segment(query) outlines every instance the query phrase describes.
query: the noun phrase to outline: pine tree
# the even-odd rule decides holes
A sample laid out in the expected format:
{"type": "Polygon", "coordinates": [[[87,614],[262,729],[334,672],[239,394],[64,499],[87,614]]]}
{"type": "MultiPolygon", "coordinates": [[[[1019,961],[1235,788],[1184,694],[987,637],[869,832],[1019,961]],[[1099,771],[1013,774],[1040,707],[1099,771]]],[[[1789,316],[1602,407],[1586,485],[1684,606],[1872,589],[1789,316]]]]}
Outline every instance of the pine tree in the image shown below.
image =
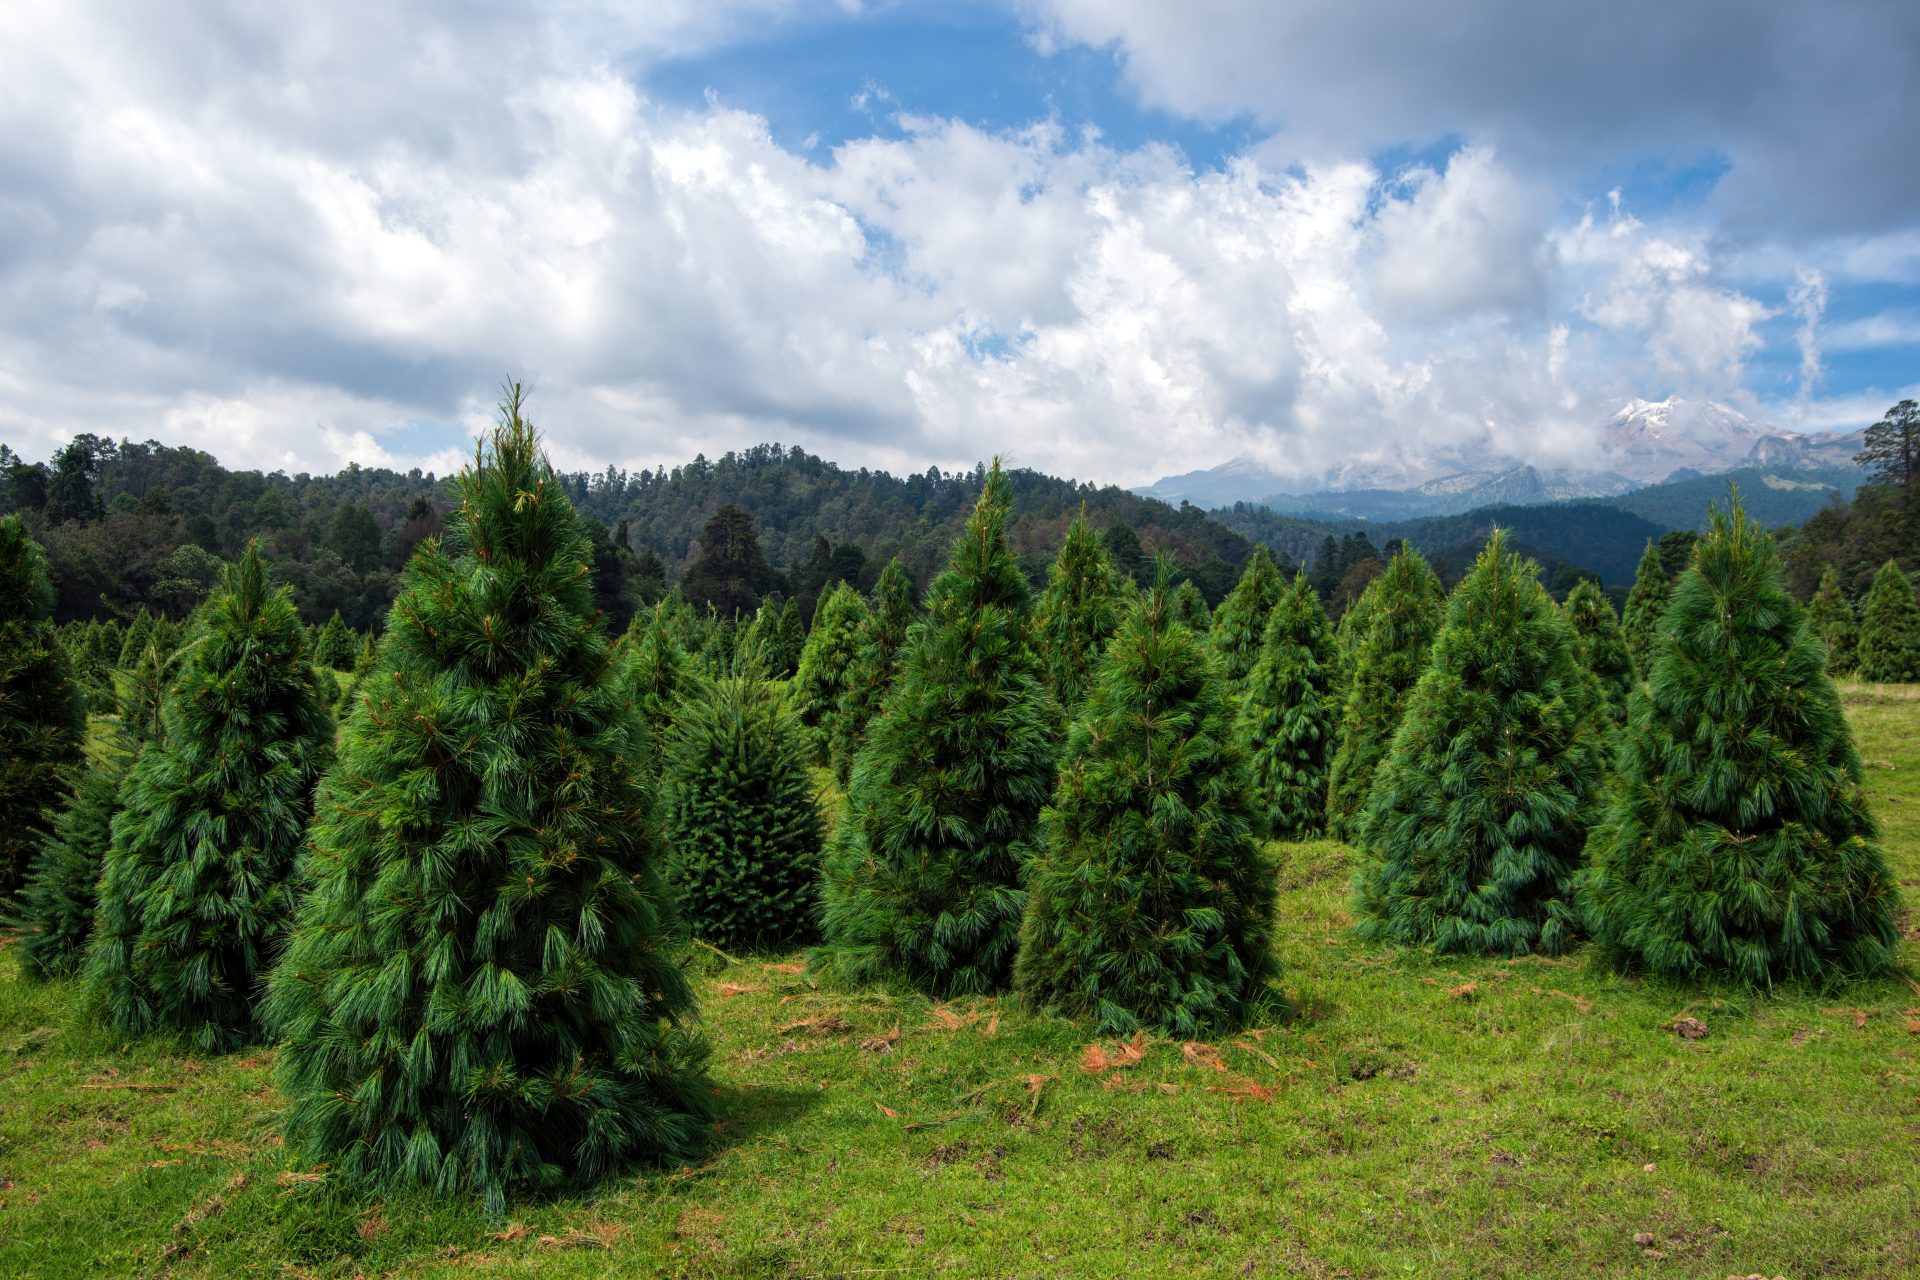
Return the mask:
{"type": "Polygon", "coordinates": [[[1023,877],[1040,810],[1048,800],[1055,774],[1057,709],[1028,640],[1029,589],[1005,537],[1011,485],[996,460],[947,569],[929,590],[927,619],[916,627],[899,678],[855,759],[848,799],[825,854],[822,889],[822,946],[815,959],[822,968],[856,982],[892,973],[935,995],[975,994],[1003,987],[1010,977],[1024,903],[1023,877]]]}
{"type": "Polygon", "coordinates": [[[1616,962],[1680,978],[1715,971],[1758,986],[1795,978],[1819,982],[1887,969],[1895,962],[1897,895],[1862,788],[1862,766],[1839,697],[1825,671],[1825,653],[1788,594],[1774,542],[1741,508],[1736,491],[1730,512],[1713,511],[1711,528],[1675,591],[1644,690],[1636,692],[1617,764],[1622,785],[1590,842],[1581,898],[1587,928],[1616,962]]]}
{"type": "Polygon", "coordinates": [[[1658,631],[1666,612],[1671,592],[1670,579],[1663,566],[1657,546],[1650,539],[1638,566],[1635,580],[1626,599],[1623,617],[1623,628],[1635,671],[1643,677],[1649,672],[1658,631]]]}
{"type": "Polygon", "coordinates": [[[86,728],[82,703],[51,617],[54,599],[45,557],[17,516],[0,517],[0,900],[14,893],[23,881],[68,790],[67,768],[78,762],[86,728]]]}
{"type": "Polygon", "coordinates": [[[1857,665],[1858,622],[1852,605],[1842,592],[1837,575],[1832,565],[1828,564],[1824,569],[1816,591],[1807,609],[1808,626],[1828,650],[1828,672],[1838,675],[1850,674],[1857,665]]]}
{"type": "Polygon", "coordinates": [[[1238,713],[1236,733],[1247,755],[1258,832],[1284,841],[1302,839],[1324,828],[1329,768],[1337,737],[1341,711],[1337,656],[1332,631],[1319,599],[1302,570],[1274,608],[1238,713]]]}
{"type": "Polygon", "coordinates": [[[113,1026],[131,1035],[164,1028],[187,1033],[203,1052],[224,1052],[250,1040],[256,1032],[255,990],[282,943],[294,909],[293,870],[313,808],[314,787],[333,756],[333,722],[320,692],[289,588],[273,588],[256,544],[223,572],[213,595],[199,612],[183,670],[163,703],[164,740],[143,751],[122,785],[101,879],[99,916],[86,967],[113,1026]]]}
{"type": "Polygon", "coordinates": [[[1569,594],[1565,603],[1565,612],[1574,629],[1577,645],[1576,655],[1582,669],[1593,676],[1599,685],[1614,726],[1624,724],[1629,695],[1639,682],[1626,639],[1611,602],[1592,581],[1582,581],[1569,594]]]}
{"type": "Polygon", "coordinates": [[[125,630],[116,665],[122,669],[130,668],[138,660],[148,646],[157,643],[155,635],[155,618],[142,606],[125,630]]]}
{"type": "Polygon", "coordinates": [[[810,759],[825,764],[834,733],[839,699],[847,687],[849,671],[858,650],[861,629],[868,612],[864,599],[843,580],[817,605],[813,628],[807,639],[793,684],[794,703],[808,734],[810,759]]]}
{"type": "Polygon", "coordinates": [[[844,788],[850,779],[852,763],[872,719],[879,713],[886,695],[898,677],[909,632],[917,617],[911,583],[896,557],[883,570],[875,584],[870,610],[862,625],[858,645],[837,710],[829,756],[836,779],[844,788]]]}
{"type": "Polygon", "coordinates": [[[1264,545],[1256,547],[1240,579],[1213,615],[1208,633],[1208,642],[1220,661],[1231,696],[1238,696],[1259,654],[1268,619],[1287,585],[1272,561],[1264,545]]]}
{"type": "Polygon", "coordinates": [[[662,782],[662,832],[668,849],[667,874],[679,895],[681,910],[694,935],[726,947],[757,948],[786,944],[811,933],[823,833],[809,775],[801,726],[779,689],[751,669],[738,677],[698,683],[683,707],[666,746],[662,782]]]}
{"type": "Polygon", "coordinates": [[[581,1185],[637,1160],[685,1160],[701,1146],[711,1102],[702,1044],[690,1031],[694,996],[669,947],[675,926],[647,792],[635,763],[647,750],[624,664],[607,641],[593,595],[589,541],[522,414],[517,385],[460,484],[444,541],[424,541],[405,571],[378,657],[321,794],[300,917],[266,1000],[271,1024],[285,1040],[276,1077],[287,1102],[287,1150],[362,1187],[478,1196],[497,1215],[508,1195],[581,1185]]]}
{"type": "Polygon", "coordinates": [[[321,666],[349,671],[358,656],[359,648],[358,638],[345,624],[338,610],[336,609],[315,640],[313,649],[314,661],[321,666]]]}
{"type": "Polygon", "coordinates": [[[136,742],[146,742],[164,737],[162,710],[174,676],[174,655],[163,653],[159,643],[149,643],[123,674],[123,695],[120,700],[123,726],[136,742]]]}
{"type": "Polygon", "coordinates": [[[46,979],[71,976],[78,971],[84,959],[98,904],[98,883],[111,838],[111,823],[119,808],[120,785],[138,747],[123,731],[112,734],[80,777],[77,790],[54,826],[53,837],[40,851],[23,895],[21,954],[22,971],[31,977],[46,979]]]}
{"type": "Polygon", "coordinates": [[[1865,601],[1857,646],[1858,672],[1860,679],[1878,683],[1904,683],[1920,681],[1920,612],[1910,580],[1894,561],[1888,560],[1876,574],[1865,601]]]}
{"type": "Polygon", "coordinates": [[[805,632],[796,600],[787,599],[781,608],[775,631],[768,674],[771,678],[785,680],[795,676],[805,643],[805,632]]]}
{"type": "Polygon", "coordinates": [[[1369,597],[1367,628],[1356,647],[1341,720],[1339,742],[1330,767],[1327,812],[1328,834],[1337,840],[1363,840],[1361,816],[1377,769],[1387,753],[1410,692],[1426,669],[1444,595],[1438,578],[1417,551],[1404,546],[1366,590],[1356,609],[1369,597]]]}
{"type": "Polygon", "coordinates": [[[1190,578],[1178,584],[1171,594],[1171,610],[1173,617],[1189,628],[1196,636],[1204,638],[1210,634],[1212,617],[1204,596],[1199,587],[1190,578]]]}
{"type": "Polygon", "coordinates": [[[1508,551],[1504,532],[1497,529],[1473,567],[1449,598],[1428,667],[1413,691],[1369,795],[1363,842],[1371,856],[1356,880],[1361,936],[1395,943],[1430,944],[1437,950],[1503,954],[1562,953],[1578,932],[1573,888],[1612,729],[1596,718],[1572,625],[1540,584],[1537,565],[1508,551]]]}
{"type": "Polygon", "coordinates": [[[689,660],[674,637],[674,626],[669,607],[664,602],[633,616],[623,649],[639,716],[649,736],[650,752],[657,753],[667,735],[693,677],[689,660]]]}
{"type": "Polygon", "coordinates": [[[1121,620],[1120,582],[1099,540],[1087,523],[1084,507],[1068,526],[1063,545],[1050,571],[1048,585],[1036,603],[1033,622],[1035,643],[1059,706],[1070,714],[1089,690],[1093,671],[1121,620]]]}
{"type": "Polygon", "coordinates": [[[1031,870],[1014,983],[1030,1000],[1048,1010],[1095,1021],[1095,1034],[1124,1034],[1143,1028],[1187,1039],[1230,1032],[1242,1025],[1277,966],[1271,949],[1276,875],[1255,834],[1245,758],[1232,733],[1233,712],[1216,666],[1189,629],[1175,620],[1164,576],[1126,616],[1070,732],[1055,799],[1043,818],[1043,840],[1031,870]]]}

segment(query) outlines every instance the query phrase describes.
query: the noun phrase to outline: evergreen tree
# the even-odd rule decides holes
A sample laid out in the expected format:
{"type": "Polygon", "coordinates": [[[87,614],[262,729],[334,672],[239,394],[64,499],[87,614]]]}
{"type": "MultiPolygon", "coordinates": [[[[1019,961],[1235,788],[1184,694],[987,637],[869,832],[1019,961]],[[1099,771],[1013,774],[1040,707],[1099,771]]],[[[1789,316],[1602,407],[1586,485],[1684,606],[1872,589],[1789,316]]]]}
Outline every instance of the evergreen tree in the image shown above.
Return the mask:
{"type": "Polygon", "coordinates": [[[1418,551],[1403,546],[1354,607],[1367,609],[1367,629],[1356,646],[1341,719],[1339,742],[1329,770],[1327,825],[1331,837],[1354,842],[1364,839],[1361,818],[1376,771],[1389,748],[1411,690],[1426,669],[1444,595],[1438,578],[1418,551]]]}
{"type": "Polygon", "coordinates": [[[1361,936],[1398,943],[1431,944],[1438,950],[1507,954],[1564,952],[1578,931],[1573,889],[1612,727],[1596,720],[1571,623],[1540,584],[1537,565],[1508,552],[1504,532],[1497,529],[1472,569],[1449,598],[1428,666],[1415,688],[1370,792],[1363,842],[1372,855],[1357,879],[1361,936]]]}
{"type": "Polygon", "coordinates": [[[692,679],[688,660],[674,638],[669,606],[663,603],[635,615],[624,643],[627,671],[639,714],[655,753],[664,742],[692,679]]]}
{"type": "Polygon", "coordinates": [[[1659,551],[1649,539],[1625,604],[1623,619],[1623,628],[1635,671],[1643,677],[1649,672],[1658,631],[1666,612],[1671,590],[1670,578],[1663,566],[1659,551]]]}
{"type": "Polygon", "coordinates": [[[821,967],[855,982],[892,973],[936,995],[976,994],[1004,986],[1011,974],[1024,902],[1023,877],[1038,819],[1055,779],[1057,709],[1028,640],[1029,588],[1005,537],[1012,485],[996,460],[950,562],[929,591],[927,619],[914,627],[901,674],[856,756],[847,803],[828,845],[823,871],[821,967]]]}
{"type": "Polygon", "coordinates": [[[863,598],[849,585],[842,581],[820,603],[793,682],[794,704],[808,733],[809,753],[815,763],[825,763],[836,726],[837,708],[860,642],[861,629],[869,611],[863,598]]]}
{"type": "Polygon", "coordinates": [[[1050,571],[1048,586],[1035,605],[1033,625],[1036,645],[1059,705],[1070,714],[1088,690],[1093,672],[1120,621],[1120,580],[1087,522],[1084,507],[1068,526],[1062,547],[1050,571]]]}
{"type": "Polygon", "coordinates": [[[1198,637],[1207,637],[1211,631],[1212,617],[1204,595],[1190,578],[1179,583],[1172,592],[1170,604],[1172,615],[1198,637]]]}
{"type": "Polygon", "coordinates": [[[68,789],[67,768],[78,761],[86,730],[82,703],[51,617],[54,599],[44,555],[17,516],[0,517],[0,901],[16,891],[26,876],[68,789]]]}
{"type": "Polygon", "coordinates": [[[908,634],[917,614],[910,581],[897,558],[889,561],[876,582],[870,610],[863,623],[858,645],[837,710],[830,753],[835,778],[844,787],[849,781],[853,759],[872,719],[879,713],[884,699],[898,675],[908,634]]]}
{"type": "Polygon", "coordinates": [[[76,792],[55,824],[53,837],[42,849],[23,893],[21,967],[28,976],[45,979],[74,975],[84,959],[98,904],[98,883],[111,838],[111,824],[119,808],[119,789],[137,746],[122,732],[113,734],[80,777],[76,792]]]}
{"type": "Polygon", "coordinates": [[[1231,696],[1237,697],[1258,657],[1271,611],[1287,587],[1264,545],[1257,546],[1237,584],[1214,613],[1208,632],[1208,642],[1220,661],[1231,696]]]}
{"type": "Polygon", "coordinates": [[[1861,787],[1862,767],[1840,700],[1825,670],[1825,653],[1787,591],[1774,541],[1741,509],[1736,492],[1730,512],[1713,511],[1710,532],[1675,591],[1644,690],[1636,691],[1617,764],[1622,784],[1590,842],[1581,900],[1589,931],[1616,962],[1680,977],[1716,971],[1759,986],[1790,978],[1819,982],[1887,969],[1895,962],[1897,894],[1861,787]]]}
{"type": "Polygon", "coordinates": [[[162,711],[174,674],[174,655],[164,653],[158,643],[149,643],[123,674],[123,695],[120,699],[123,727],[137,743],[161,739],[164,730],[162,711]]]}
{"type": "Polygon", "coordinates": [[[738,641],[736,621],[730,617],[721,617],[709,611],[703,643],[698,653],[699,667],[711,678],[731,673],[738,641]]]}
{"type": "Polygon", "coordinates": [[[763,553],[751,517],[739,507],[729,504],[719,507],[707,521],[700,538],[700,553],[685,575],[683,586],[686,595],[694,604],[713,607],[721,618],[731,620],[738,614],[753,610],[773,582],[774,574],[763,553]]]}
{"type": "Polygon", "coordinates": [[[1613,725],[1624,725],[1629,695],[1639,683],[1626,639],[1610,601],[1591,580],[1583,581],[1566,597],[1565,610],[1576,636],[1578,661],[1582,669],[1597,680],[1613,725]]]}
{"type": "Polygon", "coordinates": [[[312,813],[315,783],[333,758],[333,722],[320,692],[289,588],[273,589],[256,544],[250,544],[200,612],[181,675],[163,702],[164,740],[143,751],[122,786],[100,884],[100,915],[86,965],[91,983],[100,991],[113,1026],[132,1035],[161,1027],[187,1033],[203,1052],[224,1052],[250,1039],[256,1030],[255,989],[283,942],[294,909],[293,869],[312,813]]]}
{"type": "Polygon", "coordinates": [[[1837,575],[1832,565],[1828,564],[1824,569],[1816,591],[1807,609],[1808,626],[1828,650],[1828,672],[1839,675],[1853,672],[1857,663],[1858,624],[1853,607],[1842,592],[1837,575]]]}
{"type": "Polygon", "coordinates": [[[593,597],[587,536],[524,419],[517,385],[459,484],[445,540],[424,542],[406,569],[378,656],[321,794],[300,917],[268,992],[267,1013],[284,1042],[276,1078],[287,1101],[287,1147],[296,1159],[327,1163],[350,1184],[391,1191],[417,1186],[443,1196],[476,1194],[497,1214],[510,1194],[581,1185],[639,1159],[684,1160],[700,1147],[711,1102],[689,984],[669,949],[676,923],[638,760],[647,752],[624,664],[608,644],[593,597]]]}
{"type": "Polygon", "coordinates": [[[154,619],[143,606],[126,628],[116,665],[123,670],[129,668],[138,661],[148,646],[156,643],[154,619]]]}
{"type": "Polygon", "coordinates": [[[1277,965],[1271,950],[1276,875],[1255,834],[1245,758],[1232,733],[1233,712],[1216,667],[1189,629],[1174,619],[1165,576],[1128,612],[1068,737],[1055,800],[1043,817],[1043,840],[1031,870],[1014,983],[1042,1008],[1095,1021],[1095,1034],[1127,1034],[1141,1027],[1190,1040],[1239,1028],[1277,965]]]}
{"type": "Polygon", "coordinates": [[[1894,561],[1888,560],[1876,574],[1865,600],[1857,648],[1859,678],[1875,683],[1904,683],[1920,681],[1920,612],[1910,580],[1894,561]]]}
{"type": "Polygon", "coordinates": [[[1238,714],[1236,732],[1249,760],[1249,776],[1257,829],[1262,834],[1284,840],[1302,839],[1324,828],[1329,766],[1336,742],[1341,712],[1338,659],[1330,623],[1306,575],[1302,570],[1274,608],[1238,714]]]}
{"type": "Polygon", "coordinates": [[[788,599],[782,605],[775,629],[769,664],[769,675],[776,679],[789,679],[796,674],[799,661],[804,650],[806,635],[796,600],[788,599]]]}
{"type": "Polygon", "coordinates": [[[360,646],[356,635],[345,624],[338,610],[336,609],[315,640],[313,648],[314,661],[320,666],[350,671],[358,656],[360,646]]]}
{"type": "Polygon", "coordinates": [[[683,707],[666,746],[662,785],[662,831],[668,849],[667,870],[692,933],[726,947],[760,948],[788,943],[811,932],[822,836],[821,819],[813,797],[801,727],[778,688],[752,669],[735,678],[699,682],[683,707]]]}

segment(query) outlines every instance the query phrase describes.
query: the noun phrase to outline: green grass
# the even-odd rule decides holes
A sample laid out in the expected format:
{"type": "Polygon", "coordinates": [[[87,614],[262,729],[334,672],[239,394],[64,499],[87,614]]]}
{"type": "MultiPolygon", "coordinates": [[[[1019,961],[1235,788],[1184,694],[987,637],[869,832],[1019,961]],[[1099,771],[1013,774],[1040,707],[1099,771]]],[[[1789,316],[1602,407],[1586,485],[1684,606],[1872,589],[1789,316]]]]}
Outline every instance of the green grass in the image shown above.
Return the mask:
{"type": "MultiPolygon", "coordinates": [[[[1613,976],[1582,954],[1562,961],[1464,962],[1358,945],[1347,931],[1349,849],[1314,843],[1282,847],[1281,944],[1291,1015],[1283,1025],[1194,1050],[1154,1041],[1135,1065],[1088,1073],[1081,1031],[992,999],[935,1007],[920,998],[813,991],[785,958],[728,963],[696,950],[724,1125],[704,1165],[611,1181],[592,1196],[515,1207],[507,1221],[487,1222],[472,1206],[346,1198],[280,1154],[268,1051],[204,1061],[155,1042],[127,1045],[85,1016],[72,985],[26,985],[0,951],[0,1275],[1080,1276],[1167,1275],[1340,1277],[1915,1276],[1920,1266],[1920,990],[1899,977],[1831,994],[1688,989],[1613,976]],[[1706,1039],[1682,1040],[1670,1026],[1683,1013],[1706,1022],[1706,1039]]],[[[1889,849],[1912,904],[1920,905],[1920,689],[1846,689],[1889,849]]],[[[1904,958],[1911,972],[1920,947],[1910,909],[1904,958]]]]}

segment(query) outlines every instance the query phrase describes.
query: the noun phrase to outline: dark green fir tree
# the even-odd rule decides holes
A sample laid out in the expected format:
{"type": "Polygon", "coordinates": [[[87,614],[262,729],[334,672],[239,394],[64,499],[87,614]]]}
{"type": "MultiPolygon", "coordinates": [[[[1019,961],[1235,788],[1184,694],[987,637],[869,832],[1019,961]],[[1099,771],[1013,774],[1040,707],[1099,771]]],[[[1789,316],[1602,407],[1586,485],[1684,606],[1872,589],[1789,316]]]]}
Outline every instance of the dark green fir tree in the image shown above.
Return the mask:
{"type": "Polygon", "coordinates": [[[1836,675],[1850,674],[1857,668],[1859,625],[1852,605],[1843,592],[1833,566],[1829,563],[1824,569],[1817,588],[1807,608],[1808,625],[1827,650],[1829,672],[1836,675]]]}
{"type": "Polygon", "coordinates": [[[1586,925],[1600,947],[1622,966],[1683,978],[1716,973],[1759,986],[1796,978],[1818,984],[1887,969],[1895,962],[1897,893],[1861,786],[1862,764],[1837,693],[1825,670],[1826,654],[1788,593],[1773,539],[1744,515],[1736,494],[1730,512],[1713,511],[1711,528],[1679,582],[1658,640],[1646,690],[1636,692],[1617,763],[1621,786],[1590,842],[1581,898],[1586,925]]]}
{"type": "Polygon", "coordinates": [[[329,668],[350,671],[358,657],[360,645],[359,638],[344,622],[337,609],[320,631],[314,642],[313,651],[315,664],[329,668]]]}
{"type": "Polygon", "coordinates": [[[1211,630],[1212,616],[1203,594],[1197,584],[1189,578],[1180,582],[1174,589],[1170,598],[1172,615],[1199,637],[1206,638],[1211,630]]]}
{"type": "Polygon", "coordinates": [[[1635,579],[1625,602],[1622,625],[1635,670],[1643,677],[1650,669],[1657,633],[1665,616],[1671,592],[1671,583],[1654,542],[1649,540],[1638,566],[1635,579]]]}
{"type": "Polygon", "coordinates": [[[1236,732],[1247,756],[1256,827],[1259,834],[1285,840],[1304,839],[1324,828],[1329,769],[1337,738],[1341,712],[1337,654],[1331,627],[1320,601],[1303,570],[1296,577],[1271,614],[1261,650],[1238,709],[1236,732]]]}
{"type": "Polygon", "coordinates": [[[129,668],[121,673],[121,694],[119,699],[123,726],[135,742],[142,743],[162,738],[164,729],[162,709],[176,673],[175,655],[163,652],[159,642],[147,644],[129,668]]]}
{"type": "Polygon", "coordinates": [[[870,610],[862,625],[859,643],[837,711],[830,753],[835,778],[844,788],[850,778],[853,759],[871,721],[877,715],[900,670],[909,631],[918,616],[909,579],[897,558],[890,560],[875,583],[870,610]]]}
{"type": "Polygon", "coordinates": [[[1857,671],[1862,680],[1879,683],[1906,683],[1920,681],[1920,612],[1910,580],[1895,562],[1889,559],[1876,574],[1865,599],[1857,647],[1857,671]]]}
{"type": "Polygon", "coordinates": [[[843,580],[819,604],[793,683],[793,701],[808,734],[810,759],[825,764],[835,728],[840,697],[847,687],[848,676],[859,646],[862,627],[868,613],[866,601],[843,580]]]}
{"type": "Polygon", "coordinates": [[[847,981],[864,981],[892,975],[934,995],[978,994],[1002,987],[1010,980],[1024,903],[1023,880],[1040,811],[1050,797],[1056,769],[1058,711],[1028,638],[1030,590],[1005,537],[1012,485],[996,460],[947,569],[928,592],[928,617],[914,628],[901,673],[855,759],[847,803],[826,850],[822,888],[822,947],[814,954],[817,966],[847,981]]]}
{"type": "Polygon", "coordinates": [[[1419,552],[1403,545],[1354,606],[1367,608],[1367,629],[1356,646],[1342,714],[1338,745],[1329,770],[1327,829],[1332,838],[1356,842],[1364,840],[1361,818],[1376,772],[1393,739],[1409,694],[1426,669],[1442,606],[1443,592],[1439,579],[1419,552]]]}
{"type": "Polygon", "coordinates": [[[622,646],[636,704],[654,752],[663,744],[690,683],[694,678],[691,659],[684,653],[676,639],[669,606],[663,602],[646,611],[636,612],[622,646]]]}
{"type": "Polygon", "coordinates": [[[212,596],[199,610],[178,677],[162,703],[163,738],[143,751],[122,784],[101,880],[99,918],[89,950],[87,972],[113,1026],[129,1035],[164,1029],[185,1033],[204,1052],[225,1052],[257,1036],[256,990],[283,944],[295,908],[295,865],[313,809],[314,789],[333,756],[333,720],[319,687],[289,588],[273,588],[256,544],[223,572],[212,596]]]}
{"type": "Polygon", "coordinates": [[[43,847],[27,883],[19,916],[21,968],[28,976],[45,979],[72,976],[83,964],[98,905],[98,884],[112,835],[111,823],[119,808],[120,786],[139,746],[122,730],[111,734],[90,758],[66,809],[55,822],[52,839],[43,847]]]}
{"type": "Polygon", "coordinates": [[[1264,544],[1255,548],[1239,581],[1213,614],[1207,635],[1209,644],[1220,663],[1231,695],[1237,698],[1258,657],[1271,612],[1288,585],[1275,566],[1264,544]]]}
{"type": "Polygon", "coordinates": [[[795,676],[804,648],[806,635],[797,602],[791,598],[782,604],[775,627],[768,660],[768,676],[781,681],[795,676]]]}
{"type": "Polygon", "coordinates": [[[727,948],[767,948],[790,943],[812,934],[823,832],[810,781],[802,729],[781,690],[751,667],[739,676],[697,683],[683,705],[664,750],[661,806],[668,878],[678,893],[682,914],[693,935],[727,948]]]}
{"type": "Polygon", "coordinates": [[[1597,681],[1614,725],[1624,725],[1629,695],[1639,682],[1626,639],[1610,600],[1591,580],[1580,582],[1567,597],[1564,610],[1573,627],[1577,642],[1577,657],[1581,667],[1597,681]]]}
{"type": "Polygon", "coordinates": [[[1048,585],[1035,604],[1033,623],[1035,642],[1056,698],[1062,709],[1071,714],[1086,694],[1106,644],[1119,626],[1123,598],[1119,580],[1099,539],[1087,523],[1084,508],[1068,525],[1062,547],[1050,571],[1048,585]]]}
{"type": "Polygon", "coordinates": [[[79,761],[85,730],[83,705],[51,617],[54,599],[45,556],[17,516],[0,517],[0,902],[18,891],[47,836],[69,790],[68,768],[79,761]]]}
{"type": "Polygon", "coordinates": [[[1370,792],[1362,841],[1370,856],[1356,879],[1360,935],[1369,939],[1496,955],[1563,953],[1579,932],[1573,890],[1613,729],[1596,715],[1572,624],[1540,584],[1537,565],[1507,551],[1505,534],[1498,530],[1447,602],[1428,668],[1415,688],[1370,792]]]}
{"type": "Polygon", "coordinates": [[[648,751],[625,666],[607,640],[594,599],[589,538],[540,449],[516,385],[459,484],[444,540],[423,541],[405,571],[378,656],[320,797],[300,918],[268,990],[267,1013],[283,1040],[276,1078],[286,1100],[287,1151],[360,1187],[478,1197],[497,1215],[510,1195],[579,1186],[639,1161],[684,1161],[702,1147],[712,1100],[688,980],[671,953],[676,926],[648,789],[635,760],[648,751]]]}
{"type": "Polygon", "coordinates": [[[1245,758],[1232,731],[1233,713],[1219,670],[1189,629],[1174,619],[1164,576],[1128,613],[1069,732],[1056,796],[1043,818],[1043,839],[1031,871],[1014,983],[1040,1008],[1093,1022],[1095,1034],[1126,1034],[1142,1029],[1187,1039],[1219,1035],[1243,1026],[1277,967],[1272,951],[1275,872],[1256,835],[1245,758]]]}

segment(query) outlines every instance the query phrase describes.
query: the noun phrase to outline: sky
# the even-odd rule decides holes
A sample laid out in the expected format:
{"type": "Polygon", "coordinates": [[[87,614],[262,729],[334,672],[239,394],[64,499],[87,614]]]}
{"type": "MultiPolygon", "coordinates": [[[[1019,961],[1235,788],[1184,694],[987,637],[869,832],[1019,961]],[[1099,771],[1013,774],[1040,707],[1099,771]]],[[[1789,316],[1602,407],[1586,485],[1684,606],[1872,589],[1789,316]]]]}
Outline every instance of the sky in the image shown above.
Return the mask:
{"type": "Polygon", "coordinates": [[[457,468],[509,378],[523,380],[557,466],[660,466],[770,440],[800,446],[847,466],[958,468],[990,455],[1080,479],[1131,485],[1245,456],[1297,476],[1386,451],[1417,455],[1481,442],[1545,464],[1577,465],[1602,422],[1630,398],[1712,398],[1790,430],[1853,430],[1920,389],[1920,177],[1910,131],[1920,116],[1920,6],[1909,0],[1833,0],[1817,5],[1629,0],[1579,7],[1513,0],[1292,3],[1256,0],[1010,0],[1009,4],[783,0],[330,0],[12,0],[0,52],[0,441],[40,459],[80,431],[202,447],[232,466],[319,472],[359,464],[457,468]]]}

